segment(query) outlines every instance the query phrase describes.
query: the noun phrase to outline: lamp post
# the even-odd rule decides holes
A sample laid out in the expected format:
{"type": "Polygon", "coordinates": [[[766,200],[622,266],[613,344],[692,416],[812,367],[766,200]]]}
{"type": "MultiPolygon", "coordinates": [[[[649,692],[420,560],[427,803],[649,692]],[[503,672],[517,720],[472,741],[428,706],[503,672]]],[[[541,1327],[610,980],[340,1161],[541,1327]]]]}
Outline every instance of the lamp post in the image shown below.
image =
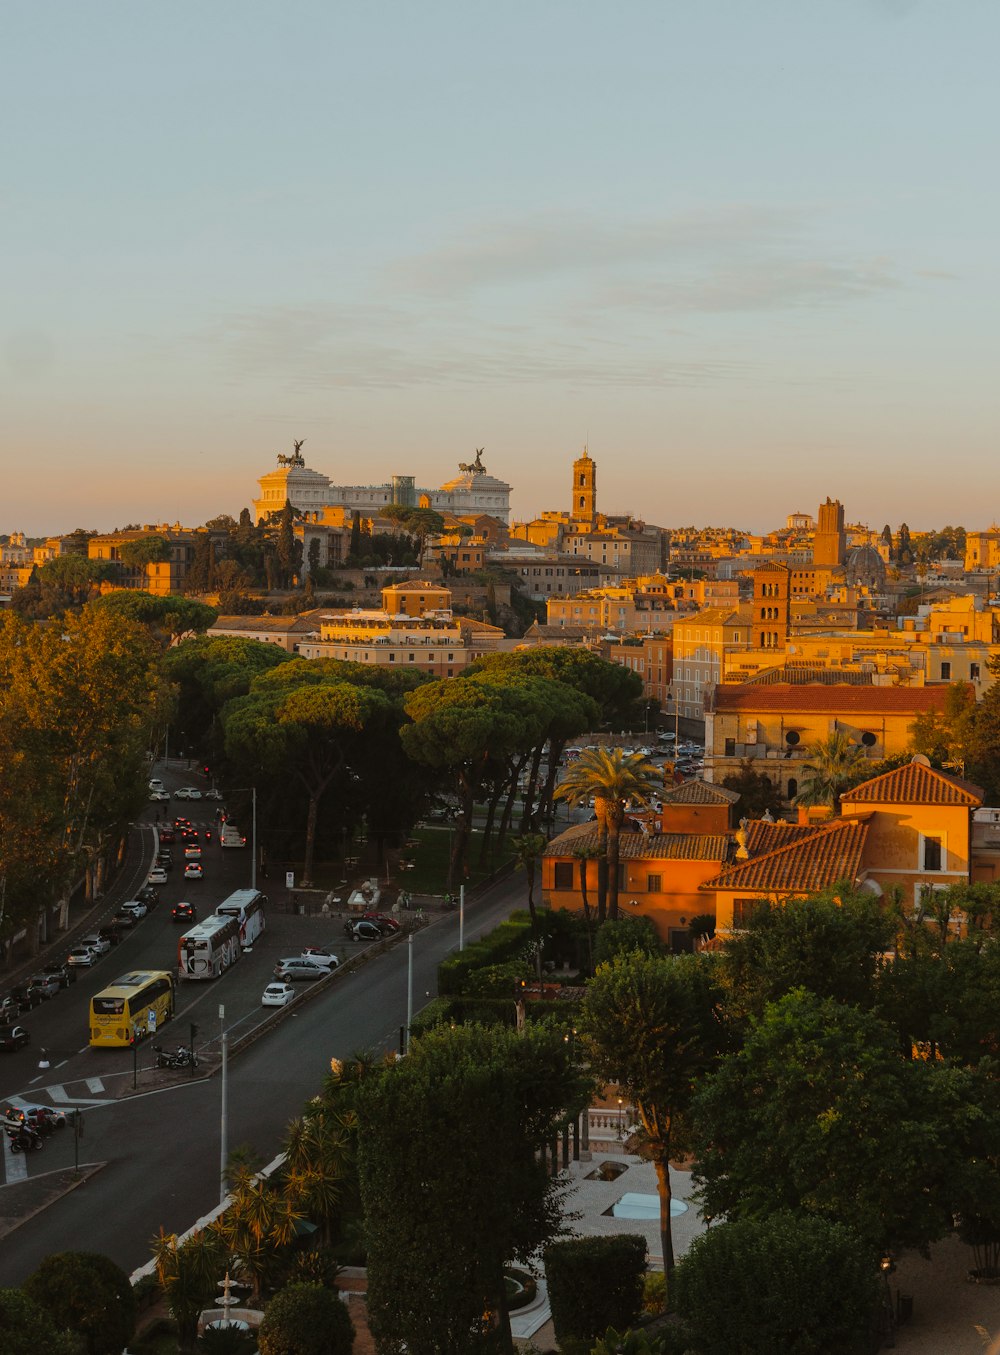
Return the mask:
{"type": "Polygon", "coordinates": [[[225,1028],[225,1007],[221,1003],[218,1008],[221,1034],[221,1102],[220,1125],[220,1204],[224,1204],[227,1194],[228,1122],[228,1038],[225,1028]]]}

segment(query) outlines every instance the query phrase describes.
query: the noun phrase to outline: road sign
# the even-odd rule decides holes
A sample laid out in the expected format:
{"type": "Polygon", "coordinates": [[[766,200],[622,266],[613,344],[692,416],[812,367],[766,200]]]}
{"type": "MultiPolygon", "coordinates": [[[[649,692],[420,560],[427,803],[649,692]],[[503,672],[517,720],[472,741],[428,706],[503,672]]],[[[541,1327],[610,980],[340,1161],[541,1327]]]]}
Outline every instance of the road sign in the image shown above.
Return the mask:
{"type": "Polygon", "coordinates": [[[287,889],[293,889],[295,886],[295,881],[294,872],[288,871],[285,876],[287,889]]]}

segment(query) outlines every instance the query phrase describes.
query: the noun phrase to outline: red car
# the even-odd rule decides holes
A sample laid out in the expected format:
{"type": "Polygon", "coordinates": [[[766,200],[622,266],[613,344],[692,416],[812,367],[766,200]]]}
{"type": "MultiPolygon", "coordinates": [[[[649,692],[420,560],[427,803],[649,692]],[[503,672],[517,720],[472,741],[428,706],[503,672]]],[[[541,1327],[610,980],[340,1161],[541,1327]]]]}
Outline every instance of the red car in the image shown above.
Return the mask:
{"type": "Polygon", "coordinates": [[[169,844],[175,842],[176,839],[173,827],[166,825],[159,829],[159,839],[161,843],[169,844]]]}

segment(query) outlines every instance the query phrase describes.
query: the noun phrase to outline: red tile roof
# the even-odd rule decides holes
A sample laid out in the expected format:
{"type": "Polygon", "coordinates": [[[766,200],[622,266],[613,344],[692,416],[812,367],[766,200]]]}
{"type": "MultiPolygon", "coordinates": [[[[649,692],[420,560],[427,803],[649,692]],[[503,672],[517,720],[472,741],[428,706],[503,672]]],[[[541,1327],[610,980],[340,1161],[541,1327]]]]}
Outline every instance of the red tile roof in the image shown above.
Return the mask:
{"type": "Polygon", "coordinates": [[[869,824],[867,819],[838,820],[808,829],[790,841],[787,829],[798,825],[769,825],[755,821],[755,840],[761,853],[747,861],[734,863],[712,879],[699,886],[704,891],[746,891],[752,894],[797,894],[813,892],[844,881],[853,883],[858,875],[869,824]],[[775,844],[773,850],[765,850],[769,840],[775,844]]]}
{"type": "Polygon", "coordinates": [[[978,807],[985,798],[985,791],[975,784],[947,774],[915,760],[902,767],[892,770],[859,785],[841,796],[842,801],[853,803],[910,803],[978,807]]]}
{"type": "Polygon", "coordinates": [[[776,683],[766,686],[746,684],[721,685],[714,688],[713,705],[715,712],[823,713],[833,715],[859,715],[918,714],[943,708],[949,684],[920,687],[888,687],[817,683],[795,684],[776,683]]]}
{"type": "Polygon", "coordinates": [[[662,804],[707,805],[734,804],[741,798],[740,793],[727,788],[695,779],[664,791],[661,797],[662,804]]]}
{"type": "MultiPolygon", "coordinates": [[[[619,841],[620,860],[671,860],[724,861],[728,853],[731,837],[721,834],[643,833],[629,831],[621,833],[619,841]]],[[[587,823],[570,828],[548,843],[543,855],[550,858],[570,858],[580,849],[597,849],[599,842],[599,834],[596,824],[587,823]]]]}

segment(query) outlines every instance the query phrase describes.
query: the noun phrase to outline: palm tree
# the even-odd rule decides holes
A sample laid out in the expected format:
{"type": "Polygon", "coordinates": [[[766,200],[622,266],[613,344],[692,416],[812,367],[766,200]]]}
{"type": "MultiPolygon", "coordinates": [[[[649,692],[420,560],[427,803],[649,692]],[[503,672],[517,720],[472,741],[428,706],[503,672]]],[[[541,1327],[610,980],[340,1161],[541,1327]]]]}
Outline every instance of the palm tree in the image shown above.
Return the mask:
{"type": "MultiPolygon", "coordinates": [[[[593,797],[603,855],[607,865],[607,917],[613,920],[618,916],[619,859],[620,834],[626,813],[625,804],[630,800],[645,806],[662,783],[660,770],[645,755],[625,752],[617,748],[595,748],[586,750],[572,764],[555,792],[555,797],[575,803],[586,802],[593,797]]],[[[603,921],[603,898],[598,898],[598,921],[603,921]]]]}
{"type": "Polygon", "coordinates": [[[854,784],[866,759],[865,750],[850,739],[846,732],[837,730],[808,749],[809,759],[803,768],[809,774],[793,803],[797,805],[838,807],[840,795],[854,784]]]}
{"type": "Polygon", "coordinates": [[[198,1318],[202,1310],[211,1304],[226,1264],[226,1249],[219,1234],[212,1228],[203,1229],[179,1245],[176,1234],[167,1234],[161,1229],[159,1236],[153,1240],[153,1251],[156,1262],[157,1277],[163,1290],[168,1307],[177,1324],[178,1343],[181,1350],[193,1350],[197,1336],[198,1318]]]}
{"type": "Polygon", "coordinates": [[[536,940],[538,935],[538,919],[534,901],[534,888],[537,863],[546,845],[547,840],[543,834],[529,832],[511,838],[511,845],[515,852],[518,863],[526,872],[528,890],[527,901],[536,940]]]}

